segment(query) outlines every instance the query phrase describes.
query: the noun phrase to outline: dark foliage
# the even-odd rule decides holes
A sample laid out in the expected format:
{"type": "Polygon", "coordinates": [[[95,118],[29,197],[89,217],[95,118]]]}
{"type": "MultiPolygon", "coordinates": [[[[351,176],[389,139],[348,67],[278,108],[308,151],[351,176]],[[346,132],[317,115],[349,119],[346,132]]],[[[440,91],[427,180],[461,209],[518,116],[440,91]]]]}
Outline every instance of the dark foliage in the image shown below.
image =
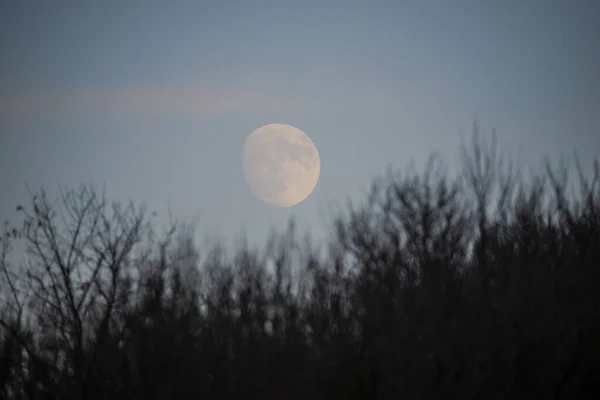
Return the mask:
{"type": "Polygon", "coordinates": [[[599,166],[596,161],[589,177],[578,163],[574,172],[546,163],[542,173],[526,177],[499,155],[495,146],[476,136],[470,148],[464,148],[464,171],[459,179],[449,179],[439,159],[433,156],[423,174],[391,172],[375,183],[366,202],[339,216],[325,252],[295,239],[293,224],[287,233],[273,237],[264,251],[240,248],[231,260],[219,246],[201,254],[194,246],[192,229],[181,224],[159,236],[142,209],[111,204],[91,185],[64,192],[57,206],[38,193],[29,207],[19,207],[24,223],[15,230],[7,225],[2,238],[0,341],[0,397],[6,399],[443,399],[597,398],[600,360],[600,201],[599,166]],[[21,263],[10,262],[9,250],[15,243],[24,243],[28,255],[21,263]]]}

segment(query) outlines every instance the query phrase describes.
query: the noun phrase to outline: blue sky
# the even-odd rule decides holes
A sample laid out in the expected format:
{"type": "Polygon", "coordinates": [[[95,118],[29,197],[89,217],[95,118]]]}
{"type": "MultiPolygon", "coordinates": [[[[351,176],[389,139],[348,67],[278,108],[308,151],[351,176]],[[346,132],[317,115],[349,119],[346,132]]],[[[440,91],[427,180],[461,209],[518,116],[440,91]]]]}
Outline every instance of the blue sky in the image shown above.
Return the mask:
{"type": "Polygon", "coordinates": [[[110,198],[145,202],[164,217],[169,201],[176,217],[198,217],[199,234],[218,234],[230,241],[244,226],[251,241],[263,241],[270,226],[282,229],[293,214],[301,227],[323,232],[327,210],[348,197],[360,201],[371,177],[383,173],[388,164],[404,168],[413,158],[419,166],[430,152],[439,151],[453,166],[462,136],[468,133],[476,116],[484,130],[497,129],[500,144],[521,153],[533,163],[541,153],[556,156],[576,150],[587,160],[600,150],[600,5],[594,0],[552,1],[460,1],[134,1],[5,1],[0,6],[0,219],[13,219],[15,204],[27,201],[26,183],[34,189],[94,181],[105,184],[110,198]],[[291,209],[274,209],[253,198],[245,183],[240,163],[243,141],[258,126],[274,122],[291,124],[308,133],[321,154],[321,178],[312,196],[291,209]]]}

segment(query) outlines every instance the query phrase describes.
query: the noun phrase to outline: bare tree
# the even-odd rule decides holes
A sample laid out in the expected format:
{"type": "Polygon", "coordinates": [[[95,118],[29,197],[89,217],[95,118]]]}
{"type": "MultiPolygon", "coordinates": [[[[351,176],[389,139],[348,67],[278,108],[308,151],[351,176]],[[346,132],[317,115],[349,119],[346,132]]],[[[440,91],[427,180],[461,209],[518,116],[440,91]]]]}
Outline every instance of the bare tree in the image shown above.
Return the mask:
{"type": "Polygon", "coordinates": [[[160,399],[315,398],[529,398],[534,395],[549,398],[570,398],[599,392],[594,373],[600,361],[600,308],[596,299],[600,253],[600,167],[594,162],[591,176],[577,160],[574,173],[563,164],[557,169],[547,162],[545,172],[526,178],[475,131],[472,144],[463,147],[464,168],[459,178],[451,179],[439,157],[430,157],[423,172],[390,170],[374,182],[366,201],[351,206],[336,218],[332,237],[317,250],[307,241],[300,247],[291,222],[289,231],[273,235],[263,251],[240,246],[231,258],[219,244],[203,252],[196,248],[191,226],[175,224],[159,237],[142,208],[109,203],[93,185],[63,192],[55,204],[40,191],[29,207],[19,208],[24,222],[20,230],[5,225],[0,256],[0,397],[8,399],[139,399],[151,397],[160,399]],[[8,254],[23,243],[26,251],[21,264],[8,254]]]}
{"type": "MultiPolygon", "coordinates": [[[[55,383],[63,375],[68,376],[74,386],[63,390],[75,391],[85,398],[86,390],[94,371],[88,367],[98,357],[111,330],[120,328],[114,317],[125,310],[129,304],[132,287],[133,271],[131,267],[134,261],[136,248],[142,240],[152,235],[151,227],[145,220],[144,208],[137,210],[132,203],[123,208],[119,203],[108,204],[103,194],[92,185],[82,185],[78,190],[61,191],[59,207],[49,201],[44,191],[33,196],[31,208],[17,207],[24,217],[22,230],[12,232],[23,238],[28,257],[27,262],[16,271],[2,268],[11,291],[11,304],[16,308],[18,320],[25,315],[34,316],[31,328],[43,331],[43,350],[37,355],[53,371],[55,383]],[[17,286],[26,287],[28,296],[16,290],[17,286]]],[[[13,332],[16,339],[23,341],[17,332],[13,332]]],[[[3,325],[8,325],[8,321],[2,320],[3,325]]]]}

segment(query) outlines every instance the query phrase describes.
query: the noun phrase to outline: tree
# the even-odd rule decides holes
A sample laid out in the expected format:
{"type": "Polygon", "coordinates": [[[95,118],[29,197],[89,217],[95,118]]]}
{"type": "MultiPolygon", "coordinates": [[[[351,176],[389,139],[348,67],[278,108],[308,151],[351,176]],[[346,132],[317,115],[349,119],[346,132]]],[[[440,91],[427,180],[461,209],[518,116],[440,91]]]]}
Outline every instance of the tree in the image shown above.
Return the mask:
{"type": "Polygon", "coordinates": [[[577,160],[575,173],[547,162],[544,171],[527,178],[476,134],[470,147],[463,146],[464,168],[460,176],[451,178],[439,157],[431,156],[422,175],[413,170],[390,171],[375,181],[365,202],[351,206],[335,218],[333,234],[320,250],[307,241],[299,245],[293,223],[283,235],[274,233],[264,250],[240,246],[231,258],[218,244],[201,252],[194,244],[193,226],[175,223],[160,237],[142,208],[109,202],[93,185],[61,192],[60,202],[51,202],[42,191],[34,196],[31,206],[19,208],[24,222],[18,230],[6,224],[1,242],[0,395],[7,399],[129,399],[348,398],[528,398],[535,394],[552,399],[598,394],[594,371],[600,360],[600,310],[595,294],[600,275],[600,167],[595,161],[591,176],[577,160]],[[25,243],[24,262],[18,264],[9,254],[15,244],[25,243]]]}

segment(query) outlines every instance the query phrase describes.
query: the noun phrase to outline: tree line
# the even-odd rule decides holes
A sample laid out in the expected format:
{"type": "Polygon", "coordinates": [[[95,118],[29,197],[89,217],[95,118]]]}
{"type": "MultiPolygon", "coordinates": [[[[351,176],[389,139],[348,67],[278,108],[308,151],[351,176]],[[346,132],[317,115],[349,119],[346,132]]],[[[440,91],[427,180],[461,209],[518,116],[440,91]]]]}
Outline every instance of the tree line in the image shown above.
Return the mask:
{"type": "Polygon", "coordinates": [[[454,399],[596,398],[600,392],[596,379],[600,362],[600,267],[600,169],[597,159],[591,167],[546,161],[538,172],[527,175],[498,150],[496,143],[476,134],[462,149],[463,172],[450,178],[440,157],[432,156],[423,172],[390,170],[374,181],[367,199],[337,215],[325,247],[298,238],[293,223],[284,233],[274,234],[262,250],[241,245],[232,256],[219,245],[202,250],[196,247],[192,226],[179,222],[160,232],[144,207],[109,201],[100,189],[90,184],[62,191],[55,202],[41,190],[32,196],[30,204],[17,207],[21,220],[5,227],[0,244],[0,399],[454,399]],[[24,257],[11,257],[11,248],[17,244],[24,249],[24,257]]]}

